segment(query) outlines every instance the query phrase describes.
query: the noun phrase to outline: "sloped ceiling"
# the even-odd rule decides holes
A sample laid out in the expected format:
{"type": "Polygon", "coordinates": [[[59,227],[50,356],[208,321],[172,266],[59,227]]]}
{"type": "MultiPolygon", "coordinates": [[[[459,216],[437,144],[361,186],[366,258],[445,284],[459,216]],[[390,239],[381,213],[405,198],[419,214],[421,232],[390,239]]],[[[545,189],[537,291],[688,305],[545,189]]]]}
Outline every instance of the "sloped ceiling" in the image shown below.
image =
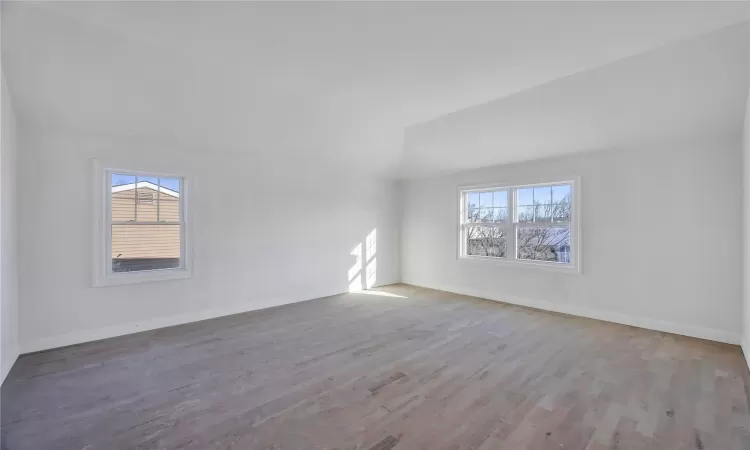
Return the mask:
{"type": "Polygon", "coordinates": [[[737,105],[747,98],[747,25],[750,3],[657,2],[599,3],[385,3],[85,2],[7,3],[2,4],[3,67],[21,124],[32,129],[64,131],[114,139],[154,140],[196,151],[252,153],[267,164],[301,160],[389,176],[420,176],[438,172],[612,146],[639,137],[668,137],[675,133],[724,132],[741,126],[742,117],[737,105]]]}
{"type": "Polygon", "coordinates": [[[748,60],[750,29],[747,23],[740,23],[700,37],[690,39],[540,85],[483,105],[465,109],[407,129],[402,170],[410,177],[554,156],[567,153],[624,147],[673,139],[683,140],[708,135],[741,134],[749,83],[748,60]]]}

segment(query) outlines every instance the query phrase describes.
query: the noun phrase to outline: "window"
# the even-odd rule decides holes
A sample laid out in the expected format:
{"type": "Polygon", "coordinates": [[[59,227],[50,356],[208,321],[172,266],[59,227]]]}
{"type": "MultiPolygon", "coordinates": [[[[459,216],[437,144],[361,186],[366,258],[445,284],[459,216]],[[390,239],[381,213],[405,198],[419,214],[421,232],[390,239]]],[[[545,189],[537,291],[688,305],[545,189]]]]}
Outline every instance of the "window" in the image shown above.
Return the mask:
{"type": "Polygon", "coordinates": [[[186,180],[183,176],[164,175],[116,169],[100,169],[97,177],[99,196],[96,208],[100,226],[96,234],[95,285],[107,285],[188,277],[190,273],[187,241],[186,204],[186,180]]]}
{"type": "Polygon", "coordinates": [[[576,216],[575,181],[519,186],[460,188],[460,257],[470,259],[486,259],[578,270],[578,257],[576,253],[578,234],[576,216]]]}

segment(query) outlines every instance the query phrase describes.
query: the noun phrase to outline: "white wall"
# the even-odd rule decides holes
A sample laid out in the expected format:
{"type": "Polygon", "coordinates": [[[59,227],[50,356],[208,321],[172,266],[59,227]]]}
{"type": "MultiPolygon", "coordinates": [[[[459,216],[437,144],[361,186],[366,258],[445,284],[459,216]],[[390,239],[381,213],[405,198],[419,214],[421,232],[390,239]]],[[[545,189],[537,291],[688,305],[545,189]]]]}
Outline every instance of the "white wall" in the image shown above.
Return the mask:
{"type": "Polygon", "coordinates": [[[743,352],[747,360],[750,368],[750,96],[748,96],[743,135],[743,215],[742,232],[744,248],[743,257],[743,274],[742,278],[743,284],[743,337],[742,342],[743,352]]]}
{"type": "Polygon", "coordinates": [[[373,229],[377,230],[377,285],[399,281],[399,224],[396,182],[371,180],[341,171],[322,172],[321,165],[313,167],[290,160],[285,168],[266,164],[253,152],[232,154],[171,148],[167,146],[34,131],[21,136],[22,151],[19,156],[19,188],[20,334],[22,353],[152,328],[309,299],[348,291],[348,271],[356,260],[350,253],[373,229]],[[91,288],[91,158],[119,158],[142,162],[146,171],[150,163],[164,167],[174,163],[175,170],[192,175],[191,206],[194,216],[194,271],[191,279],[102,288],[91,288]]]}
{"type": "Polygon", "coordinates": [[[17,231],[16,226],[17,215],[16,210],[16,121],[11,100],[4,77],[2,77],[2,92],[0,96],[2,103],[2,123],[0,151],[0,343],[0,383],[4,380],[19,354],[18,327],[18,278],[16,252],[17,231]]]}
{"type": "Polygon", "coordinates": [[[451,175],[405,182],[402,236],[402,282],[552,310],[739,344],[741,333],[741,253],[737,244],[741,234],[741,137],[734,136],[694,142],[670,142],[637,148],[583,153],[563,157],[467,171],[451,175]],[[481,261],[457,259],[457,185],[490,182],[523,183],[554,176],[581,176],[582,275],[554,273],[481,261]]]}

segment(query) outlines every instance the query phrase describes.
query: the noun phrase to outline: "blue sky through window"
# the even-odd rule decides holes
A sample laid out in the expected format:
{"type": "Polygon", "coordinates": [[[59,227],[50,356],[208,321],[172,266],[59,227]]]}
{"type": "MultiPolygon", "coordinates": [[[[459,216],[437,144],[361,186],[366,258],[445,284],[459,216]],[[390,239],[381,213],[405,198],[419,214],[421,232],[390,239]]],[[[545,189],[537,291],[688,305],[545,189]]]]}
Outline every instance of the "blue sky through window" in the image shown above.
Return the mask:
{"type": "MultiPolygon", "coordinates": [[[[117,186],[135,183],[135,176],[122,174],[112,174],[112,186],[117,186]]],[[[176,192],[180,192],[180,180],[173,178],[161,178],[161,186],[176,192]]],[[[154,177],[138,176],[138,182],[146,181],[158,185],[159,181],[159,178],[154,177]]]]}

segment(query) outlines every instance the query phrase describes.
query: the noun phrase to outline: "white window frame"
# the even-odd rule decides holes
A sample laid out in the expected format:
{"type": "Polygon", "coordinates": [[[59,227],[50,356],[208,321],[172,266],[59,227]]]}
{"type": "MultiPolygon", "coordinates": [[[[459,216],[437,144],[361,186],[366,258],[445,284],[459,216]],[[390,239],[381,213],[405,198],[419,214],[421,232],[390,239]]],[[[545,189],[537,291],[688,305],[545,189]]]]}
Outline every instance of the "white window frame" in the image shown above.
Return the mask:
{"type": "Polygon", "coordinates": [[[458,215],[457,238],[457,259],[464,261],[474,261],[493,262],[516,267],[525,267],[577,274],[581,274],[580,203],[580,178],[576,177],[532,183],[486,183],[478,185],[466,185],[458,187],[457,204],[458,215]],[[570,263],[524,260],[518,259],[516,244],[518,228],[549,228],[554,227],[556,223],[527,223],[521,224],[517,221],[516,200],[516,190],[527,188],[561,185],[570,184],[571,194],[571,219],[569,223],[570,231],[570,263]],[[508,221],[504,223],[491,223],[482,225],[506,229],[506,257],[497,257],[466,254],[465,229],[468,224],[467,215],[467,193],[490,192],[501,190],[508,191],[508,221]]]}
{"type": "MultiPolygon", "coordinates": [[[[178,174],[145,170],[130,165],[116,164],[109,164],[94,160],[93,217],[94,224],[93,263],[93,283],[94,287],[114,286],[128,284],[189,278],[192,274],[192,247],[191,243],[192,229],[189,200],[190,177],[186,174],[178,174]],[[112,254],[111,178],[113,174],[120,174],[164,178],[175,178],[181,180],[181,187],[179,195],[180,217],[178,222],[180,226],[180,266],[175,268],[125,272],[112,272],[112,254]]],[[[165,222],[139,222],[138,225],[161,225],[165,222]]]]}

